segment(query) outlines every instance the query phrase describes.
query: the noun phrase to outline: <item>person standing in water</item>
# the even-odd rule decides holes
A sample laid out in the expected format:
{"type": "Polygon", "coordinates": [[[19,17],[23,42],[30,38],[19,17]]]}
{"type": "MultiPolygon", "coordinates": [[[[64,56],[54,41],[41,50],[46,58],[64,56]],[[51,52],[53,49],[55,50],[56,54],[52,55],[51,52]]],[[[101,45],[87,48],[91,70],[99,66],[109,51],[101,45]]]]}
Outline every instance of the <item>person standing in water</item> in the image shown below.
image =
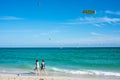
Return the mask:
{"type": "Polygon", "coordinates": [[[45,61],[43,60],[42,59],[41,66],[40,72],[44,71],[45,74],[47,74],[46,70],[45,69],[45,61]]]}
{"type": "Polygon", "coordinates": [[[40,69],[39,65],[39,61],[37,59],[35,65],[36,63],[36,66],[34,70],[36,73],[36,75],[40,75],[40,72],[39,67],[40,69]]]}

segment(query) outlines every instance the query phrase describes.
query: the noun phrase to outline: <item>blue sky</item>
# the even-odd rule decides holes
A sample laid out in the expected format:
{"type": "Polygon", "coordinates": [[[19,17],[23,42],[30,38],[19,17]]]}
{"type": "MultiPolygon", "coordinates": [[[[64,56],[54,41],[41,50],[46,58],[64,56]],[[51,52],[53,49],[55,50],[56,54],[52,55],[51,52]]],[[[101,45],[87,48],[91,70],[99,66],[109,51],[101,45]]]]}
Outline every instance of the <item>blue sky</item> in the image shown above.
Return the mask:
{"type": "Polygon", "coordinates": [[[0,0],[0,47],[120,47],[120,0],[0,0]],[[82,11],[84,10],[94,10],[97,12],[94,14],[83,14],[82,11]]]}

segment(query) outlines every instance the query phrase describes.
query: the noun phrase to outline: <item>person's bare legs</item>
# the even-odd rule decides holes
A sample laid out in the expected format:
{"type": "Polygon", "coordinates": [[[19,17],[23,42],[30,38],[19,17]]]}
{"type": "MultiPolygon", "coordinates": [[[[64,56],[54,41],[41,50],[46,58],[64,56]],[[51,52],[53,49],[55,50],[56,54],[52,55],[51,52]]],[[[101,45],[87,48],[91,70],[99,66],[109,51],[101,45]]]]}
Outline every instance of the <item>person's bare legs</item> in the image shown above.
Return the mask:
{"type": "Polygon", "coordinates": [[[40,70],[38,69],[34,69],[34,70],[36,74],[36,76],[40,75],[40,70]]]}
{"type": "Polygon", "coordinates": [[[35,68],[34,70],[37,77],[37,69],[35,68]]]}
{"type": "Polygon", "coordinates": [[[40,76],[42,72],[42,71],[40,68],[40,76]]]}
{"type": "Polygon", "coordinates": [[[46,76],[47,74],[47,73],[45,69],[40,69],[40,73],[42,73],[42,70],[46,76]]]}
{"type": "Polygon", "coordinates": [[[40,71],[41,70],[37,69],[37,75],[40,75],[40,71]]]}
{"type": "Polygon", "coordinates": [[[43,69],[44,72],[47,76],[47,73],[45,69],[43,69]]]}

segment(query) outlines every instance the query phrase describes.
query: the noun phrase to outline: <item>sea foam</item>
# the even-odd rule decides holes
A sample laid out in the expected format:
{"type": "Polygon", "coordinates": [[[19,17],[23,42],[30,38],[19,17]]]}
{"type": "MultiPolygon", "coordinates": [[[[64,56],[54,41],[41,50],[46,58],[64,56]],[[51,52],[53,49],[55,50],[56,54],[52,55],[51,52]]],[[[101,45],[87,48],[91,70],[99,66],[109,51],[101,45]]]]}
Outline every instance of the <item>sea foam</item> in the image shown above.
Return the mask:
{"type": "Polygon", "coordinates": [[[109,72],[105,71],[93,70],[75,70],[65,69],[53,67],[50,69],[56,72],[66,73],[71,74],[76,74],[80,75],[78,74],[85,75],[97,75],[100,76],[98,75],[109,76],[116,76],[120,77],[120,73],[118,72],[109,72]]]}

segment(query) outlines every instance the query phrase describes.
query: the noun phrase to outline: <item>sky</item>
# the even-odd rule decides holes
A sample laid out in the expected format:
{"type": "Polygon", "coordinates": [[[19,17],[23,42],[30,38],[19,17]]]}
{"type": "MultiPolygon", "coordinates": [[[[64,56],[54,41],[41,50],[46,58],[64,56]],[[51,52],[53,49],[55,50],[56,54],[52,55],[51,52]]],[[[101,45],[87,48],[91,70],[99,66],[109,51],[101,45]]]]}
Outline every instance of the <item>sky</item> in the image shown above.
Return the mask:
{"type": "Polygon", "coordinates": [[[120,0],[0,0],[0,47],[120,47],[120,0]],[[82,14],[83,10],[94,10],[96,14],[82,14]]]}

